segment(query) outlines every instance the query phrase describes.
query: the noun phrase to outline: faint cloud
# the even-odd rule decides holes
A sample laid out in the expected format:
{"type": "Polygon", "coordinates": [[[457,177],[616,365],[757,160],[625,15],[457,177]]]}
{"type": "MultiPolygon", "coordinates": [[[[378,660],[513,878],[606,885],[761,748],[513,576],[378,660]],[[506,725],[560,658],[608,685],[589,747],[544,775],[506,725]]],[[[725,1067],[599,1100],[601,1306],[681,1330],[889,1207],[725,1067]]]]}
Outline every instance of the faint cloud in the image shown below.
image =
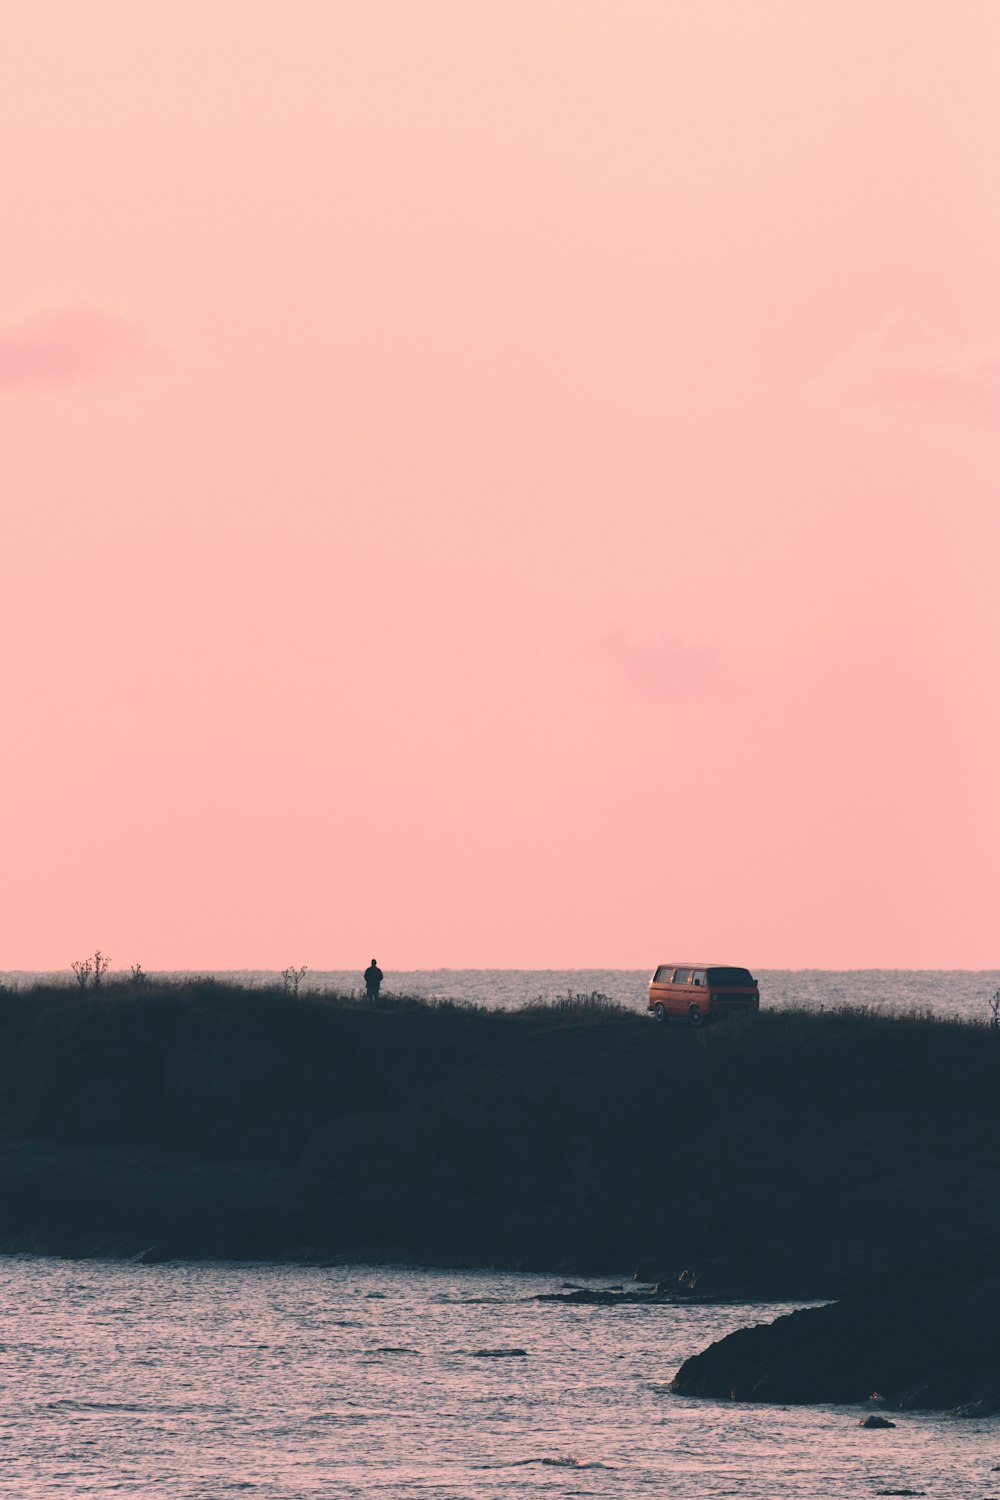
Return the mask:
{"type": "Polygon", "coordinates": [[[1000,350],[970,347],[925,363],[883,371],[876,379],[877,390],[889,400],[925,406],[954,414],[990,428],[1000,428],[1000,350]]]}
{"type": "Polygon", "coordinates": [[[138,329],[126,319],[97,309],[79,306],[56,309],[27,320],[0,326],[0,386],[54,385],[73,382],[98,374],[139,349],[141,342],[138,329]]]}
{"type": "Polygon", "coordinates": [[[618,632],[610,632],[596,643],[596,653],[614,672],[654,696],[672,697],[699,691],[717,677],[720,664],[718,654],[710,649],[667,639],[638,640],[618,632]]]}
{"type": "Polygon", "coordinates": [[[918,407],[995,430],[1000,429],[1000,339],[956,343],[945,340],[915,317],[899,314],[887,319],[853,346],[838,364],[841,377],[856,387],[860,384],[881,401],[918,407]]]}

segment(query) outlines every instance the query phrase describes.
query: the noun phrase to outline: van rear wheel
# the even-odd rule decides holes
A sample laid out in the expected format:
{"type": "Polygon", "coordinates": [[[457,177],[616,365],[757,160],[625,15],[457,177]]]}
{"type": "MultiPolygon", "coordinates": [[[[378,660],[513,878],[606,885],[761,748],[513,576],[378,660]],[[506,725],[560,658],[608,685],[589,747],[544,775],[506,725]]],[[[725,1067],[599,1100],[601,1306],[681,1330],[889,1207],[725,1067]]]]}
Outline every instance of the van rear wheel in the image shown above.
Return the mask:
{"type": "Polygon", "coordinates": [[[654,1007],[654,1019],[659,1023],[665,1023],[667,1019],[666,1012],[662,1003],[657,1003],[654,1007]]]}
{"type": "Polygon", "coordinates": [[[701,1026],[704,1022],[705,1018],[704,1014],[698,1005],[692,1004],[689,1009],[689,1018],[691,1026],[701,1026]]]}

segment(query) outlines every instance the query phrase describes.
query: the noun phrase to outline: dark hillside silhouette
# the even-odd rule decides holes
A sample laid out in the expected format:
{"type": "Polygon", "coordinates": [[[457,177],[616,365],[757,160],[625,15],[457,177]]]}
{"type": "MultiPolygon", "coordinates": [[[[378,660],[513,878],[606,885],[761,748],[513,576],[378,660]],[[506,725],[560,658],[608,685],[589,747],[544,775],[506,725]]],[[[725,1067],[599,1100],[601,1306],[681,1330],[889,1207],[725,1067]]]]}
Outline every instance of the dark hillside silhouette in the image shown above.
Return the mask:
{"type": "Polygon", "coordinates": [[[831,1295],[919,1248],[925,1256],[1000,1244],[1000,1037],[988,1026],[843,1013],[767,1013],[698,1030],[664,1027],[616,1007],[583,1003],[505,1013],[382,997],[376,1004],[200,982],[132,987],[110,981],[100,990],[40,989],[0,995],[0,1245],[8,1249],[119,1254],[334,1257],[615,1271],[641,1266],[650,1278],[677,1276],[700,1291],[785,1297],[831,1295]]]}

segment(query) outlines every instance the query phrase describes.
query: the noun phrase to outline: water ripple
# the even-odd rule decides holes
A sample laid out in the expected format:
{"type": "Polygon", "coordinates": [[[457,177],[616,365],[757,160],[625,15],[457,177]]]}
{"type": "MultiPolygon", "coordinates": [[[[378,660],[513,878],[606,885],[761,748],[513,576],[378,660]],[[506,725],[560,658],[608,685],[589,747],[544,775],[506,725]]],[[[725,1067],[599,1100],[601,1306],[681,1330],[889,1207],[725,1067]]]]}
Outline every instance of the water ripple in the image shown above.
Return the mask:
{"type": "MultiPolygon", "coordinates": [[[[669,1394],[669,1379],[685,1356],[732,1329],[784,1309],[739,1305],[601,1308],[535,1300],[562,1287],[561,1277],[503,1273],[211,1264],[72,1263],[19,1258],[0,1259],[0,1374],[6,1399],[0,1415],[0,1497],[22,1500],[90,1500],[117,1494],[149,1500],[213,1500],[243,1492],[265,1500],[323,1500],[375,1492],[381,1500],[680,1500],[740,1496],[742,1500],[860,1500],[865,1494],[923,1492],[940,1500],[996,1494],[1000,1420],[959,1423],[942,1416],[901,1413],[888,1441],[873,1445],[852,1408],[772,1408],[680,1399],[669,1394]]],[[[615,1282],[600,1280],[585,1285],[607,1292],[615,1282]]]]}

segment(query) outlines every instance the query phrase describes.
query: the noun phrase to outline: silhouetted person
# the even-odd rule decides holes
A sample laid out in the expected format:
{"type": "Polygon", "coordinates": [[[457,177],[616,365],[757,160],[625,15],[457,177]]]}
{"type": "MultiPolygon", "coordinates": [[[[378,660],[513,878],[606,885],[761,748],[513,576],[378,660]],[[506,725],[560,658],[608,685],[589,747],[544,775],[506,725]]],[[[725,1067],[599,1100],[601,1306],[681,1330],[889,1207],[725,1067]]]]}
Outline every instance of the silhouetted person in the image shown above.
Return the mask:
{"type": "Polygon", "coordinates": [[[383,976],[382,972],[378,967],[374,957],[364,973],[364,977],[366,988],[366,995],[369,1000],[377,1000],[383,976]]]}

